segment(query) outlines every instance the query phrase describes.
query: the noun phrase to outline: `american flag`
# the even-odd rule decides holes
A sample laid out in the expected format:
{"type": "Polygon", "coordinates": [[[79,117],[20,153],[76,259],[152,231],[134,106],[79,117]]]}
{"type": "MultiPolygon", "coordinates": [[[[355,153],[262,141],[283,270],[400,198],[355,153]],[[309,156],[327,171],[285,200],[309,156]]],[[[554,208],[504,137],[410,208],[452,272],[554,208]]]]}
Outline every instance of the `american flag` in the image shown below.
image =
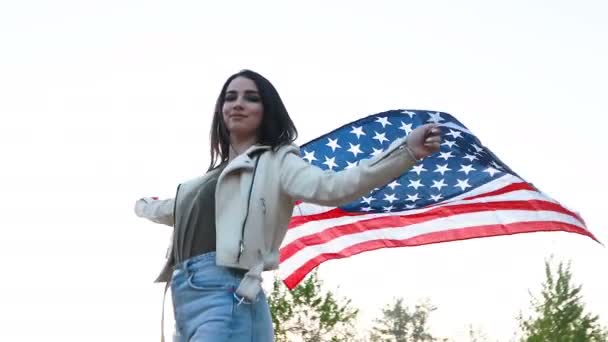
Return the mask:
{"type": "Polygon", "coordinates": [[[312,164],[326,170],[337,171],[355,166],[360,160],[372,157],[387,148],[396,139],[405,136],[418,126],[427,123],[437,123],[442,131],[442,142],[440,151],[420,161],[410,170],[383,187],[375,189],[365,196],[340,207],[326,207],[308,203],[297,203],[286,237],[280,250],[280,275],[287,287],[292,289],[312,270],[325,261],[347,257],[360,253],[381,248],[412,246],[484,237],[542,231],[564,231],[585,235],[597,240],[587,229],[583,220],[578,214],[566,208],[522,179],[480,142],[477,137],[455,118],[447,113],[421,110],[391,110],[357,120],[301,146],[302,157],[312,164]]]}

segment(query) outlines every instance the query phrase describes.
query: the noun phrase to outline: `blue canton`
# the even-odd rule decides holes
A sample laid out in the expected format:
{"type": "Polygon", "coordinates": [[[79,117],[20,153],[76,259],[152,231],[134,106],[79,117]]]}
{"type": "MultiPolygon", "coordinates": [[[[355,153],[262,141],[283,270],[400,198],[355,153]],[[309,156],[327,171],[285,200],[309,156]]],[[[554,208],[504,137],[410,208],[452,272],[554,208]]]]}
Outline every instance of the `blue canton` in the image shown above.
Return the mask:
{"type": "Polygon", "coordinates": [[[503,163],[457,120],[448,113],[418,110],[390,110],[355,121],[301,146],[302,157],[310,163],[328,171],[337,171],[354,167],[360,160],[370,158],[383,151],[395,140],[405,136],[418,126],[428,123],[439,123],[442,131],[442,142],[440,151],[418,162],[413,168],[382,188],[375,189],[366,196],[340,207],[346,211],[368,213],[397,212],[420,208],[450,199],[469,191],[507,173],[518,176],[503,163]]]}

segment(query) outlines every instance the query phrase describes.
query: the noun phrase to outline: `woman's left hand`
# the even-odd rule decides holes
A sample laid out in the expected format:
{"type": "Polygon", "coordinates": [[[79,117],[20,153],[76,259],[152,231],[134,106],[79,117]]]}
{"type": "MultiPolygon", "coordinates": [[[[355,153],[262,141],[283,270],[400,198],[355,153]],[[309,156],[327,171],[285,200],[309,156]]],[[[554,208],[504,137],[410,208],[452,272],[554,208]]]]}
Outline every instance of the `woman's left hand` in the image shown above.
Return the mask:
{"type": "Polygon", "coordinates": [[[440,150],[441,139],[440,130],[437,124],[426,124],[416,128],[408,135],[406,143],[409,148],[417,159],[422,159],[440,150]]]}

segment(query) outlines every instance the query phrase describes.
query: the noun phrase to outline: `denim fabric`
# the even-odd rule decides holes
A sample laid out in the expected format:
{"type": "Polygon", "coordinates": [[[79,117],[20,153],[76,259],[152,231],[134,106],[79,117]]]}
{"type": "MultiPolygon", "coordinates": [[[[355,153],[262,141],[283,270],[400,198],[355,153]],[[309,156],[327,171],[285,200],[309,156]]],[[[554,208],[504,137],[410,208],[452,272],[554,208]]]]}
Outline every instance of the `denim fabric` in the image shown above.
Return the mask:
{"type": "Polygon", "coordinates": [[[175,342],[270,342],[274,340],[272,323],[266,297],[263,291],[259,293],[258,298],[253,302],[249,302],[239,297],[234,293],[242,278],[242,274],[228,268],[217,266],[215,260],[215,252],[209,252],[186,260],[177,266],[173,273],[171,287],[176,325],[175,342]]]}

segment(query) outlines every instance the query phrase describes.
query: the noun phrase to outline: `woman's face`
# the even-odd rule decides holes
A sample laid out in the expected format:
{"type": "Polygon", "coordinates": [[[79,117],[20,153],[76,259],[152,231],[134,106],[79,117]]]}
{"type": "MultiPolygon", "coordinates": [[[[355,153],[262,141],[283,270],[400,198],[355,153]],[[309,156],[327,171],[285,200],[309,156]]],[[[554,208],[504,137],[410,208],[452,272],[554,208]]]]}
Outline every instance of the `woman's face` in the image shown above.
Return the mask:
{"type": "Polygon", "coordinates": [[[224,122],[231,136],[240,140],[245,140],[256,137],[263,115],[263,104],[257,87],[253,81],[244,77],[237,77],[231,81],[226,90],[222,111],[224,122]]]}

